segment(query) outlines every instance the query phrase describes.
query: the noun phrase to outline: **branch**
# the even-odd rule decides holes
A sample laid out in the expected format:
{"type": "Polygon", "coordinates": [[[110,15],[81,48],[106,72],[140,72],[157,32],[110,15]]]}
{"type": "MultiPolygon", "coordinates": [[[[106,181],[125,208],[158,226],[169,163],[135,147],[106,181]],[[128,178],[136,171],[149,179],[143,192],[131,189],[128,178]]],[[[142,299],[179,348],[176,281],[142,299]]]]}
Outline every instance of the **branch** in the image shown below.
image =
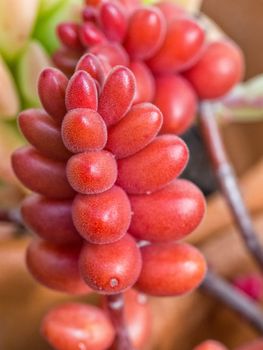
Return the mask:
{"type": "Polygon", "coordinates": [[[262,270],[263,268],[263,249],[258,238],[253,226],[251,218],[244,203],[234,171],[227,158],[226,153],[214,113],[212,104],[207,102],[202,102],[200,108],[200,117],[199,115],[200,126],[205,144],[210,157],[213,170],[216,176],[221,191],[232,213],[235,223],[239,230],[241,236],[247,248],[262,270]]]}
{"type": "Polygon", "coordinates": [[[234,287],[232,285],[225,281],[214,273],[209,270],[201,286],[204,292],[214,297],[228,306],[240,315],[252,325],[261,333],[263,334],[263,314],[260,309],[255,302],[254,302],[244,294],[240,292],[234,287]]]}
{"type": "Polygon", "coordinates": [[[134,349],[130,341],[129,337],[125,323],[124,316],[124,299],[122,294],[118,294],[114,295],[110,295],[106,297],[107,302],[107,306],[110,316],[112,322],[116,330],[117,335],[114,344],[114,349],[119,350],[134,350],[134,349]]]}

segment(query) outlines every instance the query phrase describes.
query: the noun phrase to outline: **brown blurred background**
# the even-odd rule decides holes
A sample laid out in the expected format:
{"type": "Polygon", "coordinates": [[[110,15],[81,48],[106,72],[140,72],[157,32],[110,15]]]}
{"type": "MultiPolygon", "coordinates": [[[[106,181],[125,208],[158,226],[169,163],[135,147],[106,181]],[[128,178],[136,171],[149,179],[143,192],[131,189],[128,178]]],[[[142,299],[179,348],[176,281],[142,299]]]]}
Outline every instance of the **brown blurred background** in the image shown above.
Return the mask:
{"type": "MultiPolygon", "coordinates": [[[[214,20],[225,32],[229,36],[240,45],[244,53],[246,62],[246,79],[263,73],[263,0],[203,0],[202,11],[214,20]]],[[[242,123],[233,123],[223,129],[224,137],[229,153],[231,159],[234,163],[238,174],[243,174],[253,164],[262,157],[263,151],[263,122],[242,123]]]]}
{"type": "Polygon", "coordinates": [[[263,35],[262,37],[263,29],[263,0],[203,0],[202,11],[210,17],[233,39],[240,45],[244,52],[247,66],[246,71],[246,79],[263,72],[263,35]]]}

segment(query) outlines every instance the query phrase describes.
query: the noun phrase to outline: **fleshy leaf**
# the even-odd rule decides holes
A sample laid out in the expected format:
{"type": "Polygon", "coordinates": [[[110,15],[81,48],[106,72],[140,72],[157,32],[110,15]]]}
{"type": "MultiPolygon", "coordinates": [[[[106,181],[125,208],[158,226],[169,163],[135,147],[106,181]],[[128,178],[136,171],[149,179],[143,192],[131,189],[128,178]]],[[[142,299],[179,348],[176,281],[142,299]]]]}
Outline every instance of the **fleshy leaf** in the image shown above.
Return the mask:
{"type": "Polygon", "coordinates": [[[22,95],[25,101],[25,103],[31,106],[39,106],[39,101],[37,91],[37,81],[40,73],[44,68],[52,65],[52,64],[45,50],[42,46],[38,41],[34,40],[28,44],[26,49],[23,53],[18,63],[17,68],[17,72],[18,82],[20,89],[22,95]]]}
{"type": "Polygon", "coordinates": [[[9,61],[13,60],[20,52],[23,48],[27,42],[33,29],[38,9],[38,0],[0,0],[0,51],[5,58],[9,61]]]}
{"type": "Polygon", "coordinates": [[[55,30],[58,23],[69,20],[75,20],[80,17],[80,9],[82,4],[82,0],[63,0],[60,5],[55,7],[54,11],[45,16],[38,21],[35,29],[34,37],[44,44],[49,53],[54,52],[55,49],[59,47],[59,43],[57,38],[55,34],[55,30]]]}
{"type": "Polygon", "coordinates": [[[14,118],[18,112],[19,110],[20,104],[14,80],[9,69],[0,55],[0,84],[1,88],[0,99],[0,118],[3,119],[3,118],[7,119],[14,118]]]}

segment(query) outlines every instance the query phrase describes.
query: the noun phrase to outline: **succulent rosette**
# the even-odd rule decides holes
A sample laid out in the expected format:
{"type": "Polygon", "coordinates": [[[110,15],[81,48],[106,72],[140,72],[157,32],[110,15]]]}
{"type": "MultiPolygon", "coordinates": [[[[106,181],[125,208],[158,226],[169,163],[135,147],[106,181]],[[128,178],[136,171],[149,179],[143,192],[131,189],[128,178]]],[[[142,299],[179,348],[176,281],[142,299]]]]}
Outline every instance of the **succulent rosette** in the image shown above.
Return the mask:
{"type": "MultiPolygon", "coordinates": [[[[178,242],[197,227],[204,215],[205,203],[202,193],[193,183],[177,178],[186,166],[189,157],[187,146],[178,136],[169,134],[158,135],[163,123],[163,117],[159,108],[148,102],[133,103],[137,93],[134,74],[127,67],[119,65],[109,69],[100,58],[88,52],[78,62],[76,70],[69,79],[59,69],[49,68],[42,70],[38,84],[39,96],[44,109],[29,109],[20,113],[18,121],[21,131],[31,145],[19,149],[13,154],[12,161],[13,168],[19,180],[34,193],[24,200],[21,211],[25,224],[40,237],[33,239],[27,251],[27,262],[29,270],[38,281],[50,288],[72,294],[83,294],[94,291],[100,294],[113,294],[125,292],[133,286],[144,293],[159,296],[182,295],[196,288],[205,276],[206,264],[201,253],[190,244],[178,242]]],[[[61,349],[52,336],[46,335],[55,348],[61,349]]],[[[63,312],[70,313],[76,306],[67,306],[63,312]]],[[[75,313],[82,315],[81,311],[75,313]]]]}
{"type": "MultiPolygon", "coordinates": [[[[24,223],[37,235],[27,249],[27,265],[33,276],[47,287],[70,294],[79,295],[94,292],[102,295],[104,299],[121,293],[125,295],[125,316],[132,342],[136,348],[141,347],[149,334],[149,313],[141,293],[154,296],[180,296],[192,291],[200,285],[206,273],[206,262],[201,252],[190,244],[182,242],[201,222],[205,212],[205,199],[196,185],[180,177],[189,159],[188,147],[179,136],[191,125],[196,113],[199,99],[214,99],[225,95],[241,78],[243,71],[242,55],[236,45],[226,39],[208,43],[204,30],[198,21],[173,3],[162,3],[146,7],[134,1],[88,2],[83,10],[83,23],[68,22],[60,24],[56,30],[63,45],[52,55],[57,68],[46,68],[41,73],[38,82],[38,93],[43,109],[27,109],[20,114],[18,120],[21,131],[30,144],[13,153],[12,165],[17,178],[33,193],[23,201],[21,210],[24,223]],[[141,317],[131,317],[131,302],[141,317]],[[142,332],[133,331],[137,321],[142,332]],[[141,315],[139,305],[143,305],[141,315]]],[[[114,348],[115,330],[105,309],[71,302],[50,311],[43,321],[42,332],[52,346],[59,350],[88,349],[100,350],[114,348]]]]}

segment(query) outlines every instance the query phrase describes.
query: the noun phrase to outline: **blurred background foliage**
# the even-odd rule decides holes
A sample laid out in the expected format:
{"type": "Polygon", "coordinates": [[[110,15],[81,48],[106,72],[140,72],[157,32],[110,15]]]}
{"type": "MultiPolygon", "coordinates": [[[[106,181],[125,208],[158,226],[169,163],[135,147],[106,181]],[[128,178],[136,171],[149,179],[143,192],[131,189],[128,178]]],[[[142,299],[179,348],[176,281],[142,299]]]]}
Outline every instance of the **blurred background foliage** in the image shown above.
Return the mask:
{"type": "Polygon", "coordinates": [[[40,106],[37,94],[36,85],[37,79],[40,72],[44,67],[53,65],[49,56],[59,45],[55,32],[56,23],[67,20],[72,20],[77,21],[79,17],[82,0],[0,0],[0,84],[1,88],[0,97],[0,186],[2,187],[6,185],[16,183],[10,165],[10,156],[13,150],[24,142],[17,129],[15,119],[20,110],[24,108],[40,106]]]}

